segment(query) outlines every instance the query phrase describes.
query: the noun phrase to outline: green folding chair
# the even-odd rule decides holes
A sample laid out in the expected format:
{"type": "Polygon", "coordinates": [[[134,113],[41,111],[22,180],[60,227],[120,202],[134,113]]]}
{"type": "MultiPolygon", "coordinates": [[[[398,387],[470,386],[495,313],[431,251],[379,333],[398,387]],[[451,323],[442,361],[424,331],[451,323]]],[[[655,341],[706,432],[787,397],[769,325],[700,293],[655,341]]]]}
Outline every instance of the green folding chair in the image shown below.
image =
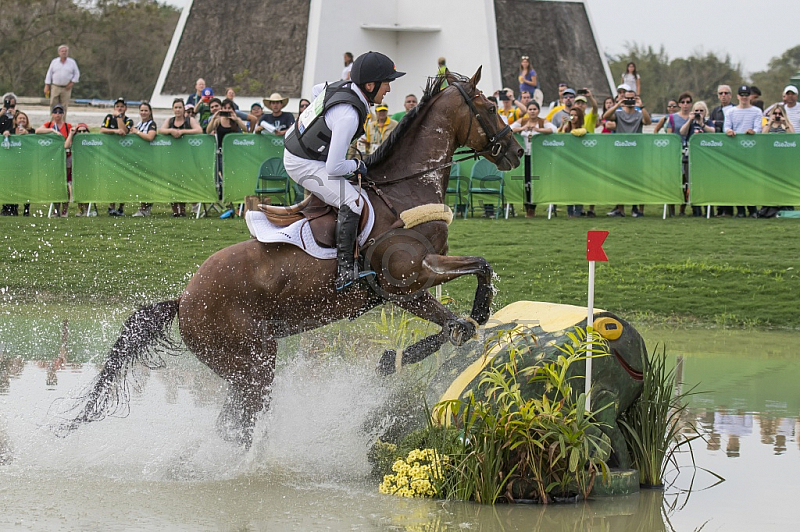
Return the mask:
{"type": "MultiPolygon", "coordinates": [[[[496,202],[494,208],[494,217],[498,218],[505,204],[504,195],[504,176],[503,172],[499,171],[494,164],[485,159],[481,159],[474,165],[469,179],[467,207],[474,218],[474,210],[475,204],[473,196],[489,196],[496,197],[496,202]]],[[[487,205],[486,201],[481,204],[487,205]]]]}
{"type": "Polygon", "coordinates": [[[445,203],[451,206],[456,217],[461,211],[466,219],[466,206],[463,200],[463,192],[466,185],[467,178],[460,173],[460,164],[456,163],[451,167],[448,185],[445,196],[445,203]],[[452,202],[448,200],[452,197],[452,202]]]}
{"type": "Polygon", "coordinates": [[[264,161],[260,166],[255,194],[261,196],[269,196],[271,205],[286,205],[290,203],[291,195],[290,179],[285,169],[281,158],[277,157],[273,157],[264,161]]]}

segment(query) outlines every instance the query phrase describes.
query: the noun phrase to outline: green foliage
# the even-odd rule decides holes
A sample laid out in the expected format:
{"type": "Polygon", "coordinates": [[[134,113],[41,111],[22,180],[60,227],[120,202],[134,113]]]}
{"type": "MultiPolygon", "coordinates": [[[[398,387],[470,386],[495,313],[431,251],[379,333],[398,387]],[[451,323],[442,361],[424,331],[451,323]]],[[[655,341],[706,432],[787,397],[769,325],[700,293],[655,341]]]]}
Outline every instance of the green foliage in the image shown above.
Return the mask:
{"type": "Polygon", "coordinates": [[[572,352],[537,366],[520,370],[517,363],[524,354],[521,345],[530,345],[531,336],[522,330],[500,331],[486,342],[487,353],[498,344],[508,350],[509,362],[490,365],[482,374],[477,393],[471,393],[464,399],[445,401],[434,406],[434,417],[441,420],[451,418],[451,424],[463,434],[458,451],[450,453],[451,461],[444,479],[441,494],[446,497],[493,504],[502,497],[509,500],[533,499],[546,504],[559,497],[588,496],[598,472],[606,475],[607,467],[604,460],[610,452],[609,442],[594,419],[594,413],[585,413],[586,394],[573,393],[569,366],[586,359],[588,347],[584,342],[574,346],[572,352]],[[523,397],[522,386],[532,382],[538,383],[548,392],[539,397],[523,397]]]}
{"type": "Polygon", "coordinates": [[[767,70],[754,73],[752,77],[753,84],[757,85],[762,92],[762,98],[766,105],[782,101],[782,95],[783,89],[794,75],[800,71],[800,45],[786,51],[779,57],[775,57],[769,62],[767,70]]]}
{"type": "Polygon", "coordinates": [[[694,388],[687,391],[679,391],[676,387],[675,368],[667,370],[666,351],[663,347],[660,353],[656,350],[650,357],[650,362],[644,373],[643,392],[637,401],[621,416],[619,423],[622,428],[635,468],[639,470],[641,484],[652,486],[662,485],[667,468],[671,464],[677,468],[675,453],[685,446],[691,451],[691,442],[700,437],[693,423],[687,413],[687,398],[694,393],[694,388]]]}
{"type": "Polygon", "coordinates": [[[729,55],[722,57],[710,52],[704,54],[696,53],[687,58],[678,58],[670,60],[663,46],[657,52],[651,47],[635,44],[629,44],[626,52],[609,60],[609,66],[615,81],[618,85],[621,75],[630,61],[634,62],[641,79],[642,99],[652,112],[663,112],[669,99],[677,99],[680,93],[688,91],[694,95],[694,101],[704,100],[711,109],[718,104],[716,89],[719,84],[727,84],[734,88],[744,82],[740,65],[733,63],[729,55]]]}
{"type": "Polygon", "coordinates": [[[89,3],[73,0],[3,0],[0,21],[0,91],[12,90],[19,96],[43,96],[44,77],[50,61],[57,56],[57,46],[67,44],[70,48],[70,55],[78,62],[82,78],[72,91],[72,98],[114,98],[122,96],[128,99],[145,99],[150,98],[180,13],[174,7],[152,0],[105,0],[89,3]]]}
{"type": "Polygon", "coordinates": [[[237,94],[248,95],[253,95],[262,94],[264,91],[264,84],[259,80],[251,77],[250,69],[247,68],[239,72],[233,74],[234,84],[233,89],[237,94]]]}
{"type": "Polygon", "coordinates": [[[429,322],[393,305],[381,307],[379,321],[374,323],[372,342],[381,347],[398,351],[435,332],[436,327],[429,322]]]}

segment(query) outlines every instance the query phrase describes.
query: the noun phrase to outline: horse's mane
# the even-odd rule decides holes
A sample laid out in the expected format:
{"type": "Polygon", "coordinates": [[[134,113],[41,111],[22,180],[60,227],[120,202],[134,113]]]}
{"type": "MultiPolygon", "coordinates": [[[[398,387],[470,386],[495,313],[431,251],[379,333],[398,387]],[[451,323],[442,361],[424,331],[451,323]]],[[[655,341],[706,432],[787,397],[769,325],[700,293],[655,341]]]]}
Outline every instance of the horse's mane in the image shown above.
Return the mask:
{"type": "MultiPolygon", "coordinates": [[[[411,128],[417,118],[425,112],[430,101],[447,87],[445,73],[434,77],[429,77],[421,99],[417,106],[408,111],[396,128],[391,133],[387,139],[381,144],[375,152],[366,157],[364,161],[368,168],[385,161],[391,153],[393,149],[411,128]]],[[[450,79],[455,78],[455,82],[466,83],[470,79],[460,74],[449,72],[450,79]]]]}

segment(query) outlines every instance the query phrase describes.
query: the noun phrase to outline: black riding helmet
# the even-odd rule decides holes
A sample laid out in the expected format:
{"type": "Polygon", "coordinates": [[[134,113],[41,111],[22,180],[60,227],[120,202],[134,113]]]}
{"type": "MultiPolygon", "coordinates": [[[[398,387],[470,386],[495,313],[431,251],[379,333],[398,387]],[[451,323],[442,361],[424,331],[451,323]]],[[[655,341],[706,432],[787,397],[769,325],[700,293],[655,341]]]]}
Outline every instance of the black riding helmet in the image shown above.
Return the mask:
{"type": "Polygon", "coordinates": [[[374,104],[374,98],[380,87],[380,83],[387,81],[392,81],[404,75],[406,72],[398,72],[392,60],[382,53],[371,51],[361,55],[354,61],[350,76],[352,81],[358,85],[367,97],[370,102],[374,104]],[[365,83],[375,82],[376,86],[373,90],[368,92],[364,87],[365,83]]]}

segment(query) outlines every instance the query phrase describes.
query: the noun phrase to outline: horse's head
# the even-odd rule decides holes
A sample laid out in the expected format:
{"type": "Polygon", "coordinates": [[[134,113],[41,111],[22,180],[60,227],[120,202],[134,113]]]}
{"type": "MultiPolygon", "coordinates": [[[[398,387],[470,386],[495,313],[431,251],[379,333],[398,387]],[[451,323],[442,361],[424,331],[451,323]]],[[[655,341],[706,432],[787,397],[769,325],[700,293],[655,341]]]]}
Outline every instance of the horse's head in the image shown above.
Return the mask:
{"type": "Polygon", "coordinates": [[[477,89],[477,85],[480,80],[482,67],[479,67],[475,74],[467,81],[448,72],[446,76],[448,83],[456,88],[465,102],[469,114],[464,115],[463,125],[458,133],[459,142],[463,145],[473,149],[481,155],[495,164],[499,170],[507,171],[517,167],[524,152],[522,148],[511,132],[509,126],[505,124],[498,114],[496,105],[490,101],[477,89]]]}

